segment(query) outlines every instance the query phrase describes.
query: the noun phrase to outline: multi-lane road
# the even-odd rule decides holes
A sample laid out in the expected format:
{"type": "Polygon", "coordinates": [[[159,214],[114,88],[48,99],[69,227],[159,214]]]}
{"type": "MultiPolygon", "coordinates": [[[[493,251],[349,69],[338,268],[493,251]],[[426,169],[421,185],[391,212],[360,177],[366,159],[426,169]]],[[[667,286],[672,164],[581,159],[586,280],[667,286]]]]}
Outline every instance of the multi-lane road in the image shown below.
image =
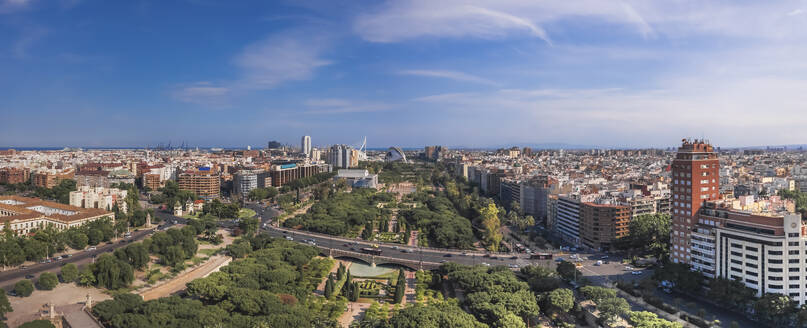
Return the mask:
{"type": "Polygon", "coordinates": [[[128,238],[120,238],[105,244],[100,244],[93,250],[82,251],[75,253],[67,259],[53,260],[49,263],[38,263],[30,265],[24,269],[20,268],[15,268],[9,269],[0,273],[0,288],[11,289],[16,282],[27,277],[33,277],[34,283],[40,274],[46,272],[51,272],[58,273],[63,265],[69,263],[73,263],[77,265],[84,265],[92,262],[100,253],[111,252],[120,247],[127,246],[130,242],[142,240],[155,230],[153,229],[145,229],[131,233],[133,234],[128,238]]]}

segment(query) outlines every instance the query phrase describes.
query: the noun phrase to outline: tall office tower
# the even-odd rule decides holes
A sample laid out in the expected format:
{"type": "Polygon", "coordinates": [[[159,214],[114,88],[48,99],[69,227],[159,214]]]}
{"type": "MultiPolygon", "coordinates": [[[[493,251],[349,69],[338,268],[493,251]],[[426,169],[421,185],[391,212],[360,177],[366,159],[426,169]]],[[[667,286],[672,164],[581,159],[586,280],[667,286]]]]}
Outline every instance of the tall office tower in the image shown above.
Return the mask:
{"type": "Polygon", "coordinates": [[[692,141],[684,139],[672,163],[672,221],[671,238],[672,244],[671,255],[674,262],[690,263],[691,258],[690,235],[697,222],[697,213],[705,201],[717,200],[719,196],[719,160],[711,145],[701,139],[692,141]]]}
{"type": "Polygon", "coordinates": [[[309,136],[303,136],[301,142],[301,151],[304,155],[305,153],[306,158],[310,157],[312,149],[311,142],[311,137],[309,136]]]}

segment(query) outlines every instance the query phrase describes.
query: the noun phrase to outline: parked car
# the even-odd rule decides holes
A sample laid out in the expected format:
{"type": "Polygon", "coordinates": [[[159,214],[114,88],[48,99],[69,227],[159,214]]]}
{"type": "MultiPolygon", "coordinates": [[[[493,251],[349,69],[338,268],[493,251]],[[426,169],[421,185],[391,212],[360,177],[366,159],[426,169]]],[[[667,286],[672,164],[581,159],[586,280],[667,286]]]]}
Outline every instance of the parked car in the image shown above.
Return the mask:
{"type": "Polygon", "coordinates": [[[293,239],[292,237],[288,236],[285,237],[285,238],[290,241],[294,240],[293,239]]]}
{"type": "Polygon", "coordinates": [[[95,251],[97,249],[96,246],[92,246],[88,248],[87,251],[95,251]]]}

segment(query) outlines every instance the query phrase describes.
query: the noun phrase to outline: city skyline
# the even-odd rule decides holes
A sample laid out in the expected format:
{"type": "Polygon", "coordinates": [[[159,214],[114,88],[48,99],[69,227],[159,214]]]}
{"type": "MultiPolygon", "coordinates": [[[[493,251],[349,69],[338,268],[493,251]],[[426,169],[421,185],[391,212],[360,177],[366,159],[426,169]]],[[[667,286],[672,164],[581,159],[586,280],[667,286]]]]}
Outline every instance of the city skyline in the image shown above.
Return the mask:
{"type": "Polygon", "coordinates": [[[139,147],[175,140],[187,140],[188,144],[225,147],[261,145],[274,138],[290,144],[301,135],[311,135],[314,140],[351,144],[365,135],[377,146],[415,146],[433,144],[474,147],[556,142],[603,147],[673,147],[681,135],[707,138],[724,147],[803,143],[807,134],[801,130],[806,68],[800,61],[807,49],[800,45],[807,35],[807,19],[803,2],[707,2],[670,4],[635,2],[559,4],[513,1],[487,3],[479,1],[403,1],[340,3],[325,1],[232,3],[212,1],[109,3],[90,1],[1,0],[0,5],[0,71],[0,111],[0,142],[5,146],[102,146],[139,147]]]}

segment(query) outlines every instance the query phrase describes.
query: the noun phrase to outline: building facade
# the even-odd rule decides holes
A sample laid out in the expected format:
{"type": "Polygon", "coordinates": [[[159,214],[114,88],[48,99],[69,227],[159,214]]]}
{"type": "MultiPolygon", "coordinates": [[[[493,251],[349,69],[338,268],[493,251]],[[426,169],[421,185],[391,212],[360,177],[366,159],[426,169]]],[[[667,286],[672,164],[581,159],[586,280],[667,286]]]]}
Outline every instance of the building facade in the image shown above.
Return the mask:
{"type": "Polygon", "coordinates": [[[699,140],[690,141],[685,139],[679,148],[675,158],[672,163],[672,199],[671,260],[676,263],[690,263],[691,258],[690,237],[697,221],[697,213],[703,203],[707,201],[717,200],[719,196],[719,161],[713,147],[705,141],[699,140]]]}
{"type": "Polygon", "coordinates": [[[81,208],[63,204],[40,200],[42,199],[14,196],[0,196],[0,222],[19,235],[29,233],[36,229],[44,228],[50,225],[59,230],[80,226],[98,219],[108,218],[114,221],[114,213],[102,209],[92,208],[81,208]]]}
{"type": "Polygon", "coordinates": [[[205,199],[212,199],[220,197],[220,191],[221,183],[219,175],[210,171],[195,171],[191,172],[186,172],[179,175],[178,180],[179,188],[183,190],[187,190],[195,193],[199,197],[205,199]]]}
{"type": "Polygon", "coordinates": [[[587,202],[580,205],[580,238],[583,246],[592,249],[602,251],[608,251],[613,249],[613,243],[618,239],[627,236],[628,232],[628,228],[631,218],[631,211],[630,206],[620,205],[589,203],[587,202]]]}
{"type": "Polygon", "coordinates": [[[563,242],[570,244],[576,247],[581,245],[580,240],[580,210],[581,204],[580,200],[572,195],[559,195],[557,199],[555,229],[559,234],[563,242]]]}

